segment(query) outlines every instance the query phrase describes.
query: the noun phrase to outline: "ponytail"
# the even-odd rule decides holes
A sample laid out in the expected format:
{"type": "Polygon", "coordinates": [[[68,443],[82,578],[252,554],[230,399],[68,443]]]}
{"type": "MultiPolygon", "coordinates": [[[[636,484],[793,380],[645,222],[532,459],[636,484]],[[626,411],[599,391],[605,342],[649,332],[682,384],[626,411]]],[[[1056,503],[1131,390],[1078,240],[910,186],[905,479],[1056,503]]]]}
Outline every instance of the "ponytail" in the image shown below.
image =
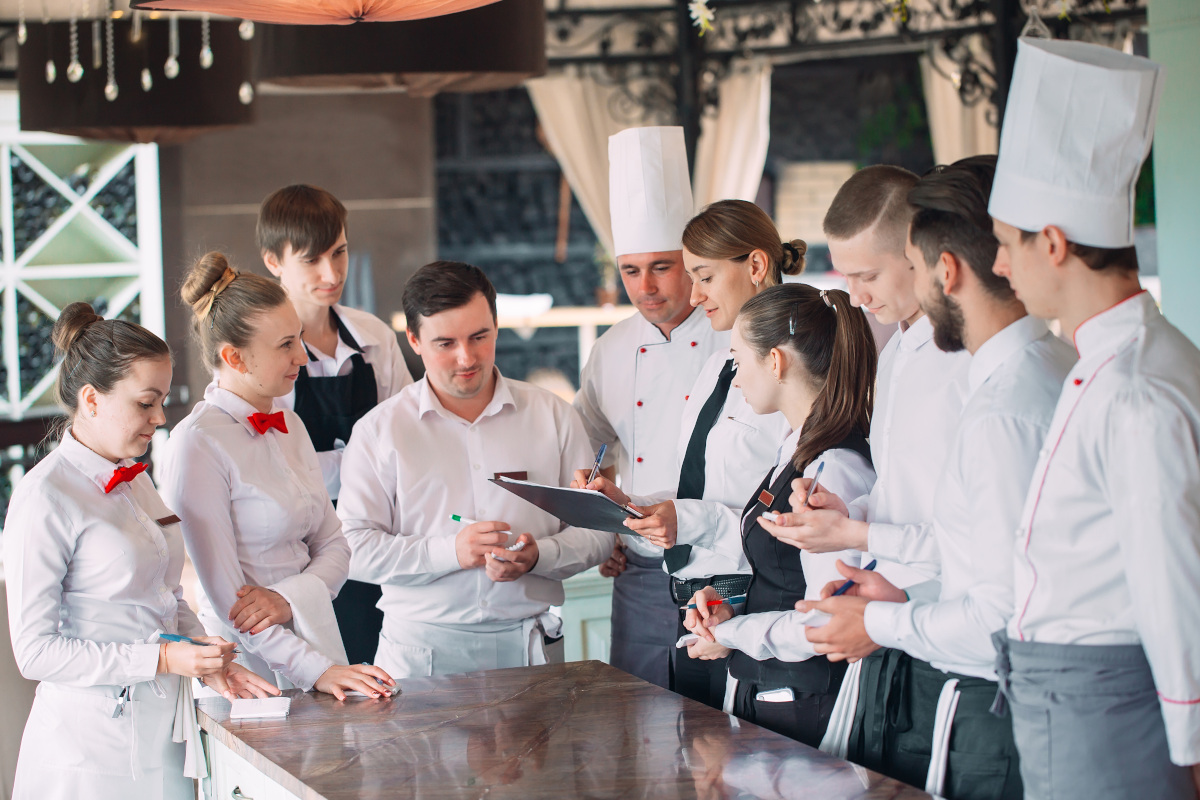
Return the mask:
{"type": "Polygon", "coordinates": [[[796,283],[772,287],[747,301],[739,314],[743,338],[761,360],[774,348],[787,349],[799,358],[818,391],[792,459],[796,468],[802,471],[823,452],[836,447],[855,431],[864,436],[869,434],[877,359],[875,341],[865,314],[851,305],[848,293],[841,290],[818,290],[811,286],[796,283]]]}

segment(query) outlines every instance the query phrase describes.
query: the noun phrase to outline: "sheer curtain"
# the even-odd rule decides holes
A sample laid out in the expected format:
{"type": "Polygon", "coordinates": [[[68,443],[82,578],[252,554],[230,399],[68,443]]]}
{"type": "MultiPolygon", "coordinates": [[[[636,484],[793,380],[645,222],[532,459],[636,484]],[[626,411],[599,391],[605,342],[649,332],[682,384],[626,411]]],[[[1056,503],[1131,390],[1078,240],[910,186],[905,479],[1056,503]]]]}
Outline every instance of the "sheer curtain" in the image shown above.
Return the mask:
{"type": "MultiPolygon", "coordinates": [[[[617,88],[598,80],[594,71],[574,66],[557,73],[525,82],[549,146],[600,242],[611,254],[612,244],[608,186],[608,137],[626,128],[647,125],[674,124],[671,120],[657,119],[652,111],[633,109],[617,88]]],[[[694,197],[698,208],[720,198],[754,199],[761,180],[768,145],[771,66],[764,60],[735,60],[719,85],[719,108],[709,111],[703,119],[693,174],[694,197]]]]}
{"type": "MultiPolygon", "coordinates": [[[[920,67],[935,160],[939,164],[948,164],[971,155],[996,154],[998,149],[998,128],[987,121],[986,114],[989,105],[985,99],[970,107],[963,105],[951,76],[957,68],[954,62],[936,48],[920,57],[920,67]]],[[[977,60],[990,68],[991,58],[984,38],[976,34],[964,42],[977,60]]]]}

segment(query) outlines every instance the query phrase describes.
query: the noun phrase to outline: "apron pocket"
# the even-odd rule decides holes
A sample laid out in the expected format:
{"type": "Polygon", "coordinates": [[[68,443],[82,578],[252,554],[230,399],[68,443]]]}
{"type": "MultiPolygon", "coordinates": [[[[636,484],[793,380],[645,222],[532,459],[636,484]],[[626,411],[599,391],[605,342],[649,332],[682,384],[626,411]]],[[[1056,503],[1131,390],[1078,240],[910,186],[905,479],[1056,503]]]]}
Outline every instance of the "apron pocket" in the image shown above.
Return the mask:
{"type": "Polygon", "coordinates": [[[120,717],[112,718],[118,700],[92,692],[78,691],[42,684],[39,688],[28,721],[22,743],[21,757],[41,767],[132,778],[131,757],[133,722],[143,710],[139,700],[128,700],[120,717]]]}
{"type": "Polygon", "coordinates": [[[1008,774],[1012,768],[1011,758],[999,755],[990,756],[973,753],[959,753],[951,750],[949,754],[945,796],[962,800],[1000,800],[1003,796],[1008,774]]]}
{"type": "Polygon", "coordinates": [[[381,634],[378,650],[375,657],[375,664],[382,668],[393,678],[431,677],[433,673],[432,666],[433,650],[429,648],[399,644],[388,639],[385,635],[381,634]]]}

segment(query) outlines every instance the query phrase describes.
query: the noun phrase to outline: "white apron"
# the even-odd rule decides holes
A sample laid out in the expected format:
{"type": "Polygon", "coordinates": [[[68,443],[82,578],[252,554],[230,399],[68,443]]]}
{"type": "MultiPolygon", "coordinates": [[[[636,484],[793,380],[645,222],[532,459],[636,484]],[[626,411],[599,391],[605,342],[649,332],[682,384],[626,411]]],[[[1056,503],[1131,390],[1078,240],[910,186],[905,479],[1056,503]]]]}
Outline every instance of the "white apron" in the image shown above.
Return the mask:
{"type": "Polygon", "coordinates": [[[561,619],[549,611],[538,616],[521,620],[473,624],[445,625],[398,620],[391,626],[386,617],[374,663],[396,679],[465,673],[549,663],[543,637],[558,637],[561,633],[561,619]]]}

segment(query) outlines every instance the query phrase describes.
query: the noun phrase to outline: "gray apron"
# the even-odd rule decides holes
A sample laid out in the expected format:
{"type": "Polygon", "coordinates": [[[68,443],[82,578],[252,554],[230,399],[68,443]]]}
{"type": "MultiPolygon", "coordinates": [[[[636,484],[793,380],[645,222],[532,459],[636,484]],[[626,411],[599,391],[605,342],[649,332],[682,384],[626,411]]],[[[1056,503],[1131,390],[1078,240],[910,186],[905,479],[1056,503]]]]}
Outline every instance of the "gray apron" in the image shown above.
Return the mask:
{"type": "Polygon", "coordinates": [[[615,578],[612,598],[610,663],[615,667],[663,688],[669,688],[669,658],[677,638],[678,608],[671,598],[669,575],[662,568],[662,559],[642,556],[627,548],[625,552],[627,563],[626,570],[615,578]]]}
{"type": "Polygon", "coordinates": [[[1194,800],[1196,793],[1189,770],[1170,763],[1166,734],[1150,666],[1140,645],[1060,645],[1009,640],[1002,630],[993,635],[1001,691],[1011,711],[1027,800],[1096,800],[1194,800]]]}

